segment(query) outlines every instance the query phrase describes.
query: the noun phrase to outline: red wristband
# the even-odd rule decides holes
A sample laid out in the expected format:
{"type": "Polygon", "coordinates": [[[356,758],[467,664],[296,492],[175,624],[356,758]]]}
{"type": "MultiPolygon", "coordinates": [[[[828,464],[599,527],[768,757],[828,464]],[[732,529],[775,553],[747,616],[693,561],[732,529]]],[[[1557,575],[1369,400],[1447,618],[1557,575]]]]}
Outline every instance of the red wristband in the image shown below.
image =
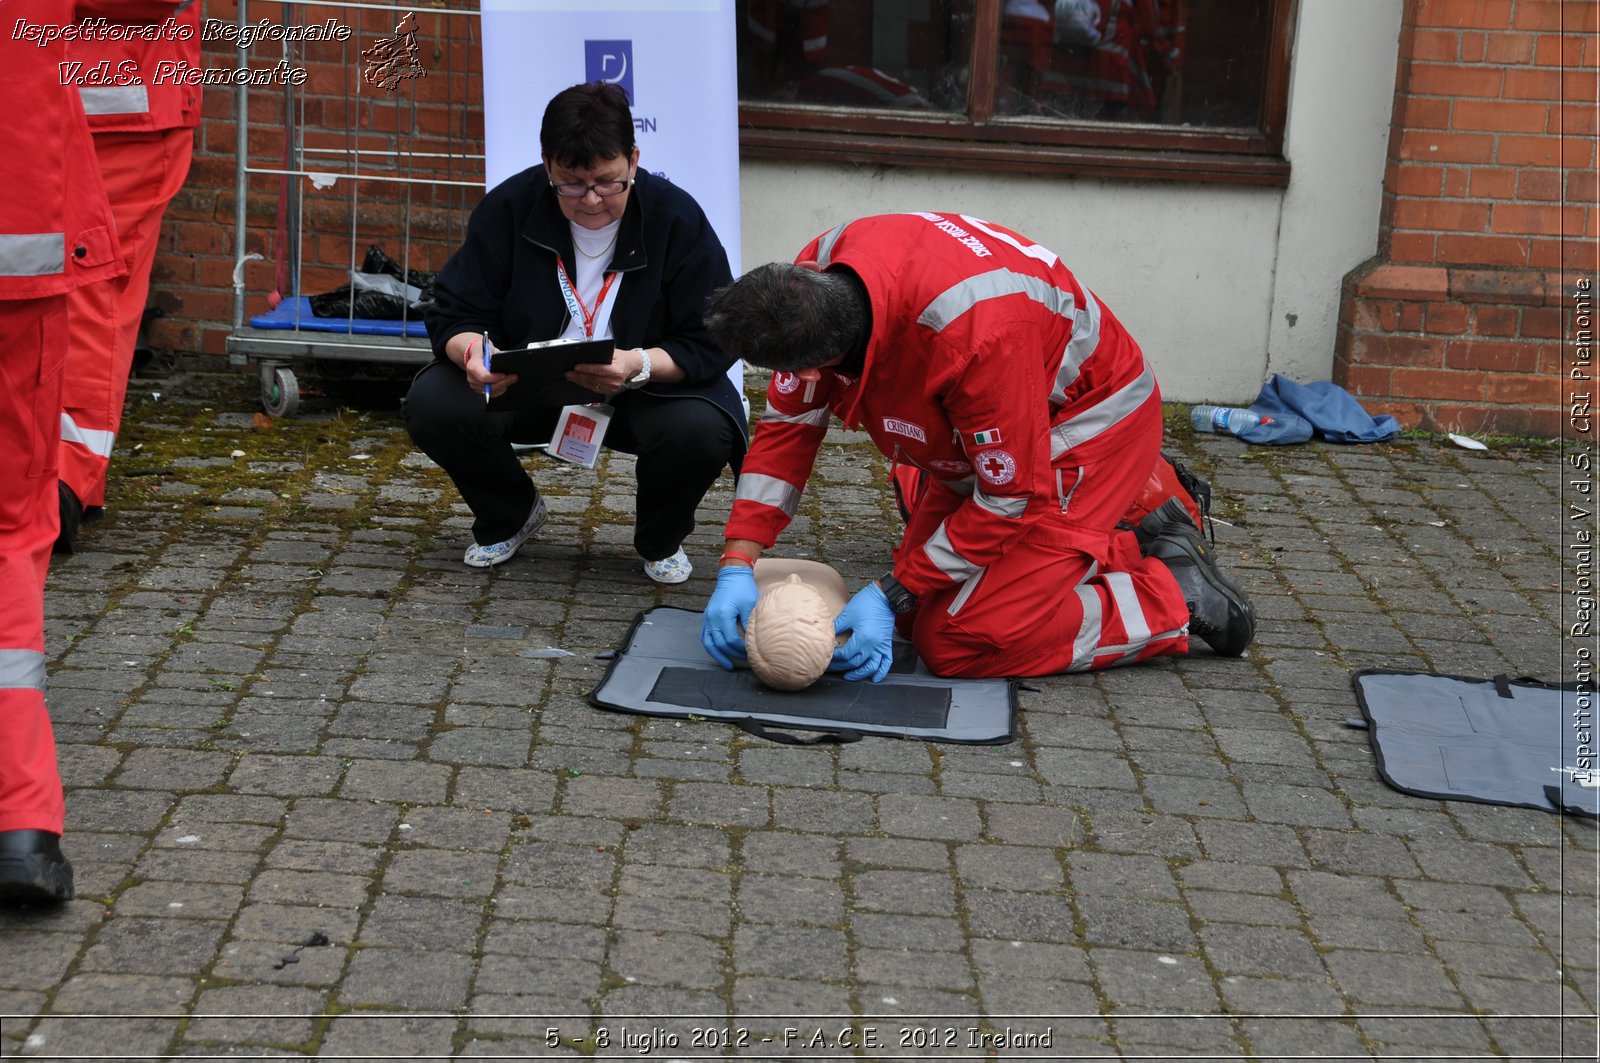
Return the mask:
{"type": "Polygon", "coordinates": [[[719,567],[721,567],[723,562],[727,562],[731,560],[735,562],[740,562],[753,568],[756,562],[755,558],[742,552],[734,550],[726,550],[719,559],[719,567]]]}

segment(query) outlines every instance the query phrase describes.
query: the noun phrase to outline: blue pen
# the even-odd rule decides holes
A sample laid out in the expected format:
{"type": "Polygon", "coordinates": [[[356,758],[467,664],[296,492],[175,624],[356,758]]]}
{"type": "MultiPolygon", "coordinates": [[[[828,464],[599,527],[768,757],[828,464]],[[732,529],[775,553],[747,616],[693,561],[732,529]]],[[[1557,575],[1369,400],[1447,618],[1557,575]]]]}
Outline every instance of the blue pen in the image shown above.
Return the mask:
{"type": "MultiPolygon", "coordinates": [[[[489,338],[486,332],[482,334],[482,359],[484,367],[486,373],[491,371],[490,367],[491,351],[489,338]]],[[[491,385],[487,383],[484,386],[484,396],[486,404],[490,402],[491,396],[491,385]]]]}

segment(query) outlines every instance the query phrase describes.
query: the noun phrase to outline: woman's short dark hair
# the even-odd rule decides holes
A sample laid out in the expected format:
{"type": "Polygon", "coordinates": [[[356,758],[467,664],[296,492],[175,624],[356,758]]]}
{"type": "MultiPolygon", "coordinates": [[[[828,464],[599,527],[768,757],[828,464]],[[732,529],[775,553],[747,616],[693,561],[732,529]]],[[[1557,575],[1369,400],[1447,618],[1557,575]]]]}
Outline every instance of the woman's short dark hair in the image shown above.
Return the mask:
{"type": "Polygon", "coordinates": [[[851,280],[839,273],[828,273],[786,263],[768,263],[752,270],[739,279],[713,293],[703,320],[722,350],[760,367],[790,372],[819,366],[854,350],[865,327],[865,313],[851,280]]]}
{"type": "Polygon", "coordinates": [[[633,120],[625,91],[618,85],[601,82],[581,83],[563,90],[551,99],[544,113],[540,133],[541,152],[545,158],[569,169],[583,169],[603,159],[630,157],[635,145],[633,120]]]}

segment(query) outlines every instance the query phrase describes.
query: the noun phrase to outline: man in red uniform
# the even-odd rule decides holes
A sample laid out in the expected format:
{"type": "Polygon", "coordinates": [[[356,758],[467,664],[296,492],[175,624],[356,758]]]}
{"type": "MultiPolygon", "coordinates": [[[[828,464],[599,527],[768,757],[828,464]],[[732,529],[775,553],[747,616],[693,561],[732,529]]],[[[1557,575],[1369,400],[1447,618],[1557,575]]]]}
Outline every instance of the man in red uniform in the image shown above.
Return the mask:
{"type": "Polygon", "coordinates": [[[963,214],[911,213],[858,219],[828,232],[803,249],[796,265],[764,265],[714,296],[706,321],[726,351],[775,370],[764,414],[740,476],[716,588],[706,611],[702,642],[725,668],[744,653],[740,627],[757,598],[749,567],[790,521],[832,414],[868,433],[884,456],[929,472],[933,484],[915,500],[891,571],[855,594],[836,627],[852,634],[833,661],[849,680],[886,675],[896,620],[930,670],[950,676],[1038,675],[1105,667],[1187,650],[1191,632],[1225,655],[1241,655],[1255,632],[1251,604],[1216,568],[1205,540],[1176,507],[1152,514],[1143,551],[1132,532],[1116,530],[1157,462],[1163,429],[1159,391],[1142,351],[1111,312],[1050,251],[1007,229],[963,214]]]}
{"type": "Polygon", "coordinates": [[[1186,33],[1187,0],[1077,0],[1069,6],[1057,5],[1054,37],[1058,48],[1045,51],[1034,90],[1042,96],[1063,95],[1082,101],[1101,101],[1104,110],[1089,117],[1158,121],[1169,84],[1181,71],[1186,33]]]}
{"type": "Polygon", "coordinates": [[[58,846],[64,822],[64,801],[44,695],[43,588],[57,525],[57,468],[61,385],[67,345],[67,292],[117,275],[123,270],[111,215],[96,169],[85,118],[75,91],[63,84],[59,65],[67,58],[58,31],[73,19],[72,0],[5,0],[0,17],[0,99],[6,102],[7,149],[0,156],[0,312],[0,448],[10,466],[0,480],[0,903],[67,900],[73,895],[72,869],[58,846]]]}
{"type": "Polygon", "coordinates": [[[80,6],[77,33],[69,45],[68,79],[77,86],[93,137],[95,153],[115,219],[127,273],[115,279],[77,289],[69,297],[71,340],[61,419],[60,492],[61,526],[56,549],[71,554],[85,509],[97,514],[104,505],[107,469],[118,431],[164,211],[185,180],[193,151],[194,130],[201,118],[199,86],[185,84],[181,72],[199,67],[200,0],[94,0],[92,8],[80,6]]]}

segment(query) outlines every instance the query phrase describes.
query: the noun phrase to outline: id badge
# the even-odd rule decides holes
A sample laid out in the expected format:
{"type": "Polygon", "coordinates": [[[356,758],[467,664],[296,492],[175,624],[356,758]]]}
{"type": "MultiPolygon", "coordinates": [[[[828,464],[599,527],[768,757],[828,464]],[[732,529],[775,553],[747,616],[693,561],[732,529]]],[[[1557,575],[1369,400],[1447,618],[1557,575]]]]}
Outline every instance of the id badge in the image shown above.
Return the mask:
{"type": "Polygon", "coordinates": [[[596,464],[603,439],[613,412],[610,406],[602,404],[590,405],[570,405],[563,407],[556,426],[552,445],[548,452],[554,457],[590,468],[596,464]]]}

